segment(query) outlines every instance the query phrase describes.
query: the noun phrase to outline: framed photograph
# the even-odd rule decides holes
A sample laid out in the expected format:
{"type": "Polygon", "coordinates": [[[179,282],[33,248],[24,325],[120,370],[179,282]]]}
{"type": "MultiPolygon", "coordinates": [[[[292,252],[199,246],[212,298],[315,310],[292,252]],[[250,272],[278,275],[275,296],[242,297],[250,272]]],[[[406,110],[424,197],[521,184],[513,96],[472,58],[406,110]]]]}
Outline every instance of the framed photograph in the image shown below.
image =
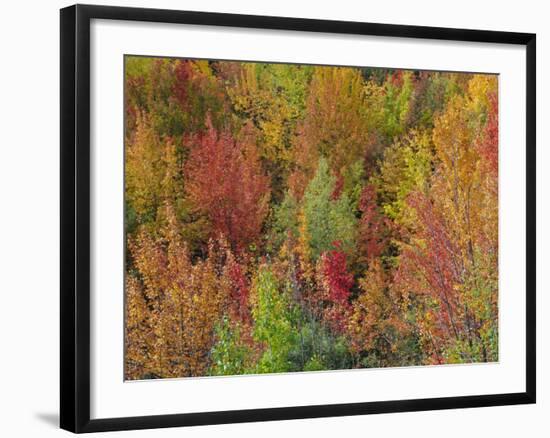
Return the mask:
{"type": "Polygon", "coordinates": [[[535,403],[535,34],[163,10],[76,5],[61,10],[61,427],[74,433],[535,403]]]}

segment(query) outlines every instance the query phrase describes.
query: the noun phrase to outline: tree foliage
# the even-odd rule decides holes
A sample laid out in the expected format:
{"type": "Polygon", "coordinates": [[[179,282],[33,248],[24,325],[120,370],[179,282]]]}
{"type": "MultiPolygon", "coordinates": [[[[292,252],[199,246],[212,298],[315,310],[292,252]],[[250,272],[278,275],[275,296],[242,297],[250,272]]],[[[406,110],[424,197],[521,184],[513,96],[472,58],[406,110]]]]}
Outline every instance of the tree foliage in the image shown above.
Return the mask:
{"type": "Polygon", "coordinates": [[[267,214],[269,198],[269,179],[263,174],[253,143],[248,139],[237,141],[226,131],[218,133],[209,121],[207,121],[208,131],[196,137],[191,137],[187,141],[192,144],[189,158],[185,164],[184,173],[186,180],[186,189],[189,199],[198,211],[206,216],[211,226],[210,237],[226,236],[234,250],[241,251],[258,244],[263,222],[267,214]]]}
{"type": "Polygon", "coordinates": [[[315,176],[308,185],[303,198],[302,221],[304,227],[302,238],[308,247],[308,251],[313,261],[317,260],[322,253],[333,248],[333,242],[338,241],[346,252],[352,252],[353,250],[355,236],[356,220],[352,206],[346,193],[342,193],[336,200],[333,195],[336,183],[336,178],[330,174],[327,160],[320,158],[315,176]]]}
{"type": "Polygon", "coordinates": [[[125,219],[126,241],[125,288],[125,378],[139,379],[478,362],[498,361],[498,77],[478,74],[155,58],[127,56],[125,60],[125,219]]]}

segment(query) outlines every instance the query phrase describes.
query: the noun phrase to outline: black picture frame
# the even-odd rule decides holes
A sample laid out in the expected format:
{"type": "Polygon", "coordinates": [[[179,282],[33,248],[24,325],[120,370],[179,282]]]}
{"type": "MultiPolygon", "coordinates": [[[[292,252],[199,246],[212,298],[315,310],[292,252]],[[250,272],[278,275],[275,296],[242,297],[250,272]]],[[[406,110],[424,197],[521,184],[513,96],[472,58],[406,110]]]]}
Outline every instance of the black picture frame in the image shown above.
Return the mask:
{"type": "Polygon", "coordinates": [[[167,10],[85,5],[75,5],[60,10],[60,59],[61,201],[60,341],[60,427],[75,433],[292,419],[492,406],[536,403],[536,322],[535,318],[536,256],[535,214],[536,108],[536,34],[351,22],[167,10]],[[92,19],[121,20],[283,30],[444,40],[448,41],[502,43],[526,46],[526,145],[527,149],[526,246],[526,391],[515,393],[322,405],[212,412],[208,412],[116,418],[90,419],[90,141],[90,23],[92,19]]]}

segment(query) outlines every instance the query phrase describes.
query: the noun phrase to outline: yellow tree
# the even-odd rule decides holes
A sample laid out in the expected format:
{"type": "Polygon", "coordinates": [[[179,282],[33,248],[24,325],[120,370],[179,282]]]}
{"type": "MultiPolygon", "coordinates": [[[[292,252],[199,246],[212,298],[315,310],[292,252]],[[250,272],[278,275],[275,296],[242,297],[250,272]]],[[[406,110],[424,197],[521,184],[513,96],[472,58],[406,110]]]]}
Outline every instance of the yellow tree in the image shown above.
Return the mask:
{"type": "Polygon", "coordinates": [[[278,199],[283,196],[284,187],[292,157],[291,149],[296,137],[296,127],[298,123],[304,117],[306,95],[313,67],[306,66],[283,64],[241,63],[221,67],[223,72],[228,75],[227,92],[231,100],[235,113],[240,119],[242,124],[248,124],[253,127],[260,158],[264,167],[271,176],[273,195],[278,199]]]}
{"type": "Polygon", "coordinates": [[[346,175],[354,163],[364,160],[372,142],[370,133],[367,107],[365,103],[365,96],[363,79],[358,69],[334,67],[316,67],[312,78],[307,102],[305,120],[298,126],[298,136],[293,147],[293,159],[295,167],[289,179],[289,187],[296,198],[300,199],[308,183],[314,177],[320,156],[327,158],[331,169],[337,174],[346,175]]]}
{"type": "Polygon", "coordinates": [[[162,200],[162,183],[166,173],[167,162],[164,157],[170,153],[152,128],[146,115],[138,115],[136,123],[136,130],[134,136],[127,141],[125,165],[126,200],[138,216],[145,217],[153,217],[162,200]]]}

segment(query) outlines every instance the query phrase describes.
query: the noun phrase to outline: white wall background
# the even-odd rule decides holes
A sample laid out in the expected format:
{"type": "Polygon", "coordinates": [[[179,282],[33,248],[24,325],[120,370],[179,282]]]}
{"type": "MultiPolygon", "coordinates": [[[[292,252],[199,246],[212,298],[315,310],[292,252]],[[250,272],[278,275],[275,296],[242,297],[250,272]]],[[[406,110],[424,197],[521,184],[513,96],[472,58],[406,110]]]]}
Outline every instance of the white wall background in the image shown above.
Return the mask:
{"type": "MultiPolygon", "coordinates": [[[[59,79],[59,8],[71,4],[63,1],[27,1],[3,3],[0,21],[0,232],[0,406],[0,435],[10,437],[38,437],[61,436],[67,433],[57,429],[58,407],[58,378],[59,194],[59,79]]],[[[543,1],[525,0],[521,2],[465,0],[450,2],[423,0],[403,0],[360,2],[351,0],[313,1],[280,0],[267,2],[248,0],[127,1],[123,0],[101,0],[104,4],[347,20],[530,32],[537,32],[538,58],[538,182],[538,353],[538,405],[367,416],[130,432],[119,432],[116,436],[195,437],[288,437],[303,436],[328,437],[340,436],[413,437],[550,437],[550,379],[545,378],[549,357],[550,324],[544,320],[550,304],[544,296],[550,282],[548,271],[550,257],[544,249],[550,248],[550,233],[546,226],[550,218],[550,207],[545,201],[550,191],[550,173],[542,173],[550,164],[550,153],[542,146],[548,141],[549,131],[545,122],[549,116],[550,88],[545,80],[550,76],[550,28],[548,20],[550,10],[543,1]]]]}

